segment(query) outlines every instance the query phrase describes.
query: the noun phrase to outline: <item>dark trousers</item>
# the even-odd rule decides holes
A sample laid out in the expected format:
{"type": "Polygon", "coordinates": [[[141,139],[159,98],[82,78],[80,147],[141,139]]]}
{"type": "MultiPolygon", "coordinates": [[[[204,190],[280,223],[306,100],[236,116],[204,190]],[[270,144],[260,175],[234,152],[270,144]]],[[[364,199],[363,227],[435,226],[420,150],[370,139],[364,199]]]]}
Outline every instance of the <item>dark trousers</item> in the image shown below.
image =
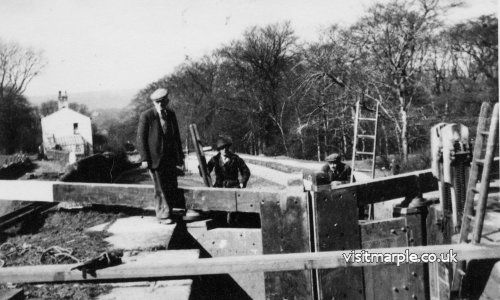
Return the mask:
{"type": "Polygon", "coordinates": [[[155,209],[157,218],[161,218],[161,219],[170,217],[173,208],[176,203],[178,192],[177,172],[175,166],[169,166],[161,165],[156,169],[150,169],[149,172],[151,176],[154,183],[155,195],[155,209]]]}

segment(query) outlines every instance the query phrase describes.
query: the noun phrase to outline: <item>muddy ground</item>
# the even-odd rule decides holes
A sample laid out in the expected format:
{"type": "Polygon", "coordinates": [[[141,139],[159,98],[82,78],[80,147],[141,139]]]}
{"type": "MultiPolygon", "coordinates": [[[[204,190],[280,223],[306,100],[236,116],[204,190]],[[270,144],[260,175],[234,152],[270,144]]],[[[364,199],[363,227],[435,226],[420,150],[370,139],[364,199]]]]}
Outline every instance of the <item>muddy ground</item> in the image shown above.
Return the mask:
{"type": "MultiPolygon", "coordinates": [[[[6,266],[34,265],[68,263],[76,263],[72,257],[82,262],[95,257],[106,251],[108,244],[103,240],[107,236],[105,232],[84,232],[86,228],[115,220],[123,217],[140,214],[140,211],[112,211],[108,208],[100,207],[94,207],[81,210],[54,210],[21,223],[1,233],[0,238],[2,242],[0,248],[1,258],[6,266]],[[58,258],[50,254],[54,251],[46,251],[56,246],[69,255],[62,255],[58,258]]],[[[24,289],[26,298],[61,299],[92,299],[96,296],[110,290],[110,286],[90,284],[61,284],[59,285],[24,285],[18,286],[24,289]]]]}

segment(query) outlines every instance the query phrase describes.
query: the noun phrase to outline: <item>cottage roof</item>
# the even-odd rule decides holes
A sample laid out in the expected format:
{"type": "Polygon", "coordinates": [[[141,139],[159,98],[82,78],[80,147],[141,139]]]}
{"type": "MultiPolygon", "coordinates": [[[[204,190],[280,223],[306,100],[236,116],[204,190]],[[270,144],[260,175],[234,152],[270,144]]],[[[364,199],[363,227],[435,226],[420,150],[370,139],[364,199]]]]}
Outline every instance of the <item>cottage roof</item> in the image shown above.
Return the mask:
{"type": "Polygon", "coordinates": [[[73,110],[69,108],[65,107],[51,114],[41,118],[43,119],[41,120],[52,120],[59,119],[63,116],[80,119],[86,119],[90,120],[90,117],[87,116],[73,110]]]}

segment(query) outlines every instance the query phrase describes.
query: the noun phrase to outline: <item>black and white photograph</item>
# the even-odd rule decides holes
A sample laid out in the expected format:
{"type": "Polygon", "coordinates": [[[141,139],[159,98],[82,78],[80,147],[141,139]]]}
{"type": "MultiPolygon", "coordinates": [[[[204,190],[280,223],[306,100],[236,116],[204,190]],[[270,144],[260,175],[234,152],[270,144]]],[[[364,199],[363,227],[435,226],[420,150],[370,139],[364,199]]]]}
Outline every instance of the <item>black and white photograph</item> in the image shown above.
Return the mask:
{"type": "Polygon", "coordinates": [[[498,0],[489,0],[83,0],[0,0],[0,300],[48,299],[117,300],[155,299],[190,300],[384,300],[388,299],[433,300],[500,300],[500,185],[498,41],[498,0]]]}

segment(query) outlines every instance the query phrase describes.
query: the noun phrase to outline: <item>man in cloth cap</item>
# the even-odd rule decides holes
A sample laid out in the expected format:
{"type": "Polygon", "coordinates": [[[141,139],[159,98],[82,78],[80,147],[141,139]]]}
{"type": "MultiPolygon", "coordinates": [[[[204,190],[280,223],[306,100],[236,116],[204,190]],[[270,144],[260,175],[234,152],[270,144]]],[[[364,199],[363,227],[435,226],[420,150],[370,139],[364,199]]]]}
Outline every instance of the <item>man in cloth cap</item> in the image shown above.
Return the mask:
{"type": "Polygon", "coordinates": [[[168,224],[173,222],[170,218],[175,201],[178,196],[178,186],[177,177],[179,173],[179,166],[183,165],[184,157],[176,115],[173,110],[167,108],[169,101],[169,91],[164,88],[159,88],[150,95],[150,99],[153,103],[154,107],[143,112],[140,117],[137,134],[137,147],[140,154],[143,168],[148,168],[154,183],[155,191],[155,205],[156,215],[158,219],[168,224]]]}
{"type": "MultiPolygon", "coordinates": [[[[214,169],[216,178],[213,186],[221,188],[246,188],[246,186],[250,176],[250,170],[242,159],[237,155],[230,151],[230,147],[232,144],[229,139],[223,138],[218,138],[216,145],[216,149],[220,152],[212,157],[207,164],[208,171],[209,175],[214,169]]],[[[238,214],[234,212],[228,212],[226,216],[226,223],[234,225],[241,221],[238,214]]]]}
{"type": "Polygon", "coordinates": [[[351,172],[351,168],[347,165],[341,162],[341,155],[338,153],[333,153],[325,158],[327,163],[323,166],[321,170],[327,177],[332,186],[335,186],[340,184],[347,183],[350,181],[351,172]]]}
{"type": "Polygon", "coordinates": [[[216,178],[214,185],[214,187],[231,188],[245,188],[250,176],[250,170],[242,159],[237,155],[230,151],[230,146],[233,144],[227,139],[223,138],[219,138],[216,143],[216,147],[219,153],[212,157],[207,164],[209,175],[214,169],[216,178]],[[241,179],[239,179],[239,174],[241,175],[241,179]]]}

